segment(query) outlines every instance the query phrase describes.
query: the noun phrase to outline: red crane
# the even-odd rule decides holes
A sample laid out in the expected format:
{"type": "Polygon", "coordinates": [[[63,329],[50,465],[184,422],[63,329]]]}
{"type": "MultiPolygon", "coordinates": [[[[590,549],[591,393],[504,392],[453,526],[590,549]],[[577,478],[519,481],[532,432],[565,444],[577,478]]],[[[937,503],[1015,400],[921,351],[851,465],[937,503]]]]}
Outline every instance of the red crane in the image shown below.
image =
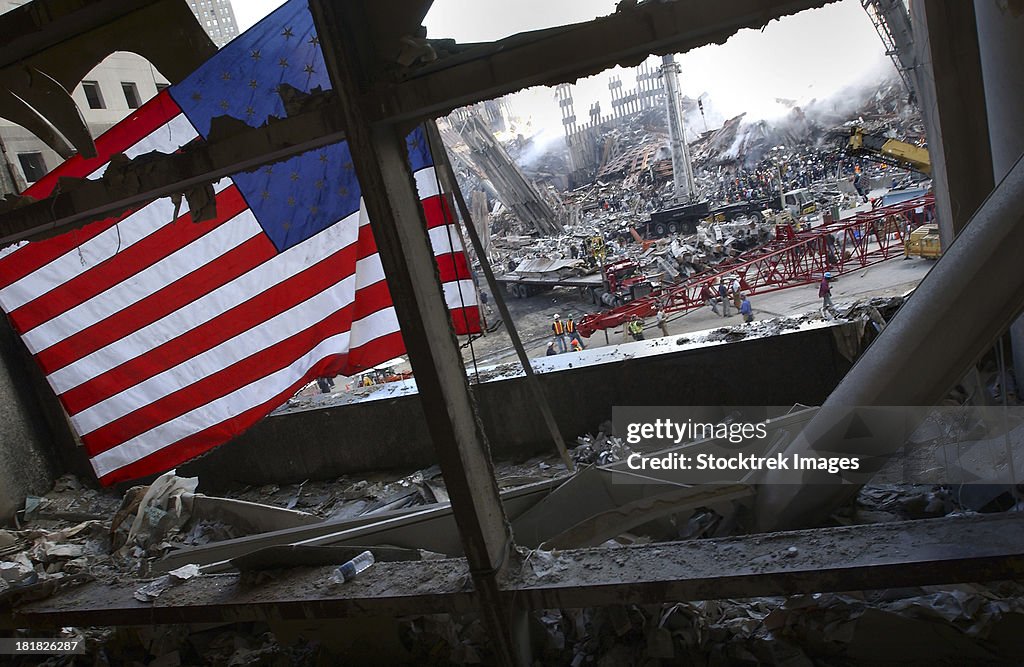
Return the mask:
{"type": "Polygon", "coordinates": [[[578,323],[579,332],[586,338],[598,330],[618,327],[635,315],[642,318],[653,316],[660,306],[666,313],[683,313],[702,307],[704,303],[700,296],[704,285],[709,284],[716,290],[720,278],[736,275],[745,294],[762,294],[792,287],[817,283],[826,270],[835,275],[853,272],[903,253],[905,240],[916,227],[935,218],[934,197],[929,194],[924,196],[858,214],[854,217],[832,222],[809,231],[797,232],[789,225],[776,227],[776,240],[745,254],[742,262],[691,276],[686,282],[665,287],[647,296],[610,310],[584,316],[578,323]]]}

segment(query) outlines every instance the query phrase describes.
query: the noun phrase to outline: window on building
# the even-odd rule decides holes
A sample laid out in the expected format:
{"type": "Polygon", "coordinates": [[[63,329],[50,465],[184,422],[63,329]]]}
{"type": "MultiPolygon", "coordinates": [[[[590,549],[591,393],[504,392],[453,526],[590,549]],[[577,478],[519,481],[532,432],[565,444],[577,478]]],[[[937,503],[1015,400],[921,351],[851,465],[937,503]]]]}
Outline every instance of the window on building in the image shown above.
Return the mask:
{"type": "Polygon", "coordinates": [[[41,179],[47,172],[45,164],[41,153],[37,152],[19,153],[18,156],[25,178],[28,183],[33,183],[41,179]]]}
{"type": "Polygon", "coordinates": [[[90,109],[102,109],[106,108],[103,99],[98,82],[94,81],[83,81],[81,84],[87,100],[90,109]]]}
{"type": "Polygon", "coordinates": [[[137,87],[137,85],[133,82],[122,82],[121,85],[129,108],[136,109],[141,106],[141,102],[137,87]]]}

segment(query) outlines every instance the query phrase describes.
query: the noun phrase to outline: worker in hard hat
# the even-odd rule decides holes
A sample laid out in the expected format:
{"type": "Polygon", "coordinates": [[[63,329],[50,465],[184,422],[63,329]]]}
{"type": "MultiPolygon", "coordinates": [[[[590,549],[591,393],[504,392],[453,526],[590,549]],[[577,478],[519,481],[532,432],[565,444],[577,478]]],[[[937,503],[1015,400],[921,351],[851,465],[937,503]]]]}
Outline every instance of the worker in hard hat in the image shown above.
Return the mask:
{"type": "Polygon", "coordinates": [[[581,350],[585,347],[572,316],[568,315],[563,321],[563,325],[565,333],[571,346],[575,342],[574,351],[577,345],[581,350]]]}
{"type": "Polygon", "coordinates": [[[566,332],[564,324],[560,319],[560,315],[556,313],[553,317],[552,325],[552,329],[555,341],[558,345],[560,354],[567,351],[567,347],[566,332]]]}
{"type": "Polygon", "coordinates": [[[644,340],[643,329],[644,331],[644,325],[642,320],[637,315],[633,315],[627,326],[628,333],[637,341],[644,340]]]}
{"type": "Polygon", "coordinates": [[[834,278],[831,272],[826,271],[823,275],[819,288],[819,297],[823,299],[822,306],[822,316],[825,317],[829,314],[834,317],[838,317],[838,313],[834,307],[831,297],[831,280],[834,278]]]}
{"type": "Polygon", "coordinates": [[[660,306],[656,312],[656,316],[655,323],[660,329],[664,337],[670,336],[667,328],[667,317],[663,309],[660,306]]]}

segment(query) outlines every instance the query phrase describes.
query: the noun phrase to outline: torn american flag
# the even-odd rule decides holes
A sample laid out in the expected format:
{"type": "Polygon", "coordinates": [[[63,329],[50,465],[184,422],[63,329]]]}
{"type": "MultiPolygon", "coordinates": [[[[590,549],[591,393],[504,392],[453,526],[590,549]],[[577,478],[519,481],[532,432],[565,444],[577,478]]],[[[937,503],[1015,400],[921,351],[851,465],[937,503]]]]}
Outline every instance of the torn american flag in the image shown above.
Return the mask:
{"type": "MultiPolygon", "coordinates": [[[[120,217],[97,222],[58,237],[0,250],[0,303],[42,369],[84,443],[97,476],[106,484],[164,471],[240,434],[317,376],[356,373],[402,354],[404,347],[346,143],[342,142],[218,182],[217,214],[214,220],[194,224],[187,215],[174,219],[174,206],[165,198],[120,217]]],[[[304,0],[291,0],[230,44],[190,76],[160,94],[97,140],[98,159],[71,159],[25,193],[41,199],[51,194],[60,176],[100,177],[111,155],[122,152],[131,157],[155,150],[169,153],[198,137],[207,138],[213,116],[228,115],[258,127],[271,116],[285,116],[278,88],[287,85],[304,92],[331,87],[311,16],[304,0]]],[[[458,333],[479,331],[476,296],[463,249],[439,190],[422,129],[408,136],[410,164],[426,213],[445,296],[458,333]]]]}

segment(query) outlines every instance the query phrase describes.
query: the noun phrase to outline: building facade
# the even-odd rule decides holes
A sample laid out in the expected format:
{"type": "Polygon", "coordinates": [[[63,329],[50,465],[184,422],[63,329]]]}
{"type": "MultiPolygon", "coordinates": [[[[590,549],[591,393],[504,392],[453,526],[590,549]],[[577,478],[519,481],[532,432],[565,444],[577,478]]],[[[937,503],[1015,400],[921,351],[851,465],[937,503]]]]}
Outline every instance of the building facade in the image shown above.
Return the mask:
{"type": "MultiPolygon", "coordinates": [[[[168,80],[145,59],[134,53],[118,52],[111,55],[93,69],[71,93],[93,136],[97,137],[169,85],[168,80]]],[[[22,191],[62,162],[61,157],[29,131],[0,117],[0,195],[22,191]]],[[[185,0],[215,44],[220,47],[238,35],[238,31],[230,0],[185,0]]],[[[0,14],[25,4],[29,0],[0,0],[0,14]]]]}
{"type": "Polygon", "coordinates": [[[185,0],[201,24],[218,48],[222,47],[239,34],[238,28],[230,0],[185,0]]]}

